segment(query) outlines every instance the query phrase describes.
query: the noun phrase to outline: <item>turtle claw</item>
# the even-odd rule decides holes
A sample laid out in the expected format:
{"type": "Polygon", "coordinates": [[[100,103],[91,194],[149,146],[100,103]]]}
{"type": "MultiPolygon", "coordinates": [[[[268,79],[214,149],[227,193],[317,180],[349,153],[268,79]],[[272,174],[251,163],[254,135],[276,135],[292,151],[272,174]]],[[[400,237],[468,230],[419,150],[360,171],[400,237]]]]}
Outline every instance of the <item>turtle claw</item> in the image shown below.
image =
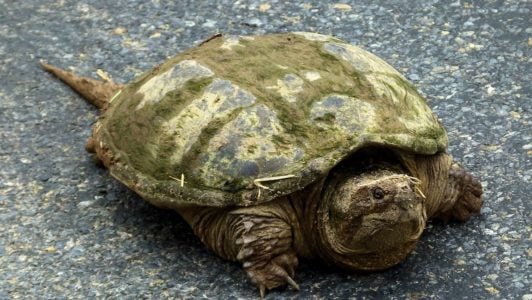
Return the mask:
{"type": "Polygon", "coordinates": [[[295,289],[299,291],[299,286],[291,277],[287,275],[285,278],[288,284],[289,284],[295,289]]]}
{"type": "Polygon", "coordinates": [[[263,299],[264,299],[265,295],[265,293],[266,287],[264,285],[260,285],[259,289],[260,291],[260,298],[263,299]]]}
{"type": "Polygon", "coordinates": [[[282,254],[272,259],[266,263],[259,263],[250,264],[250,267],[245,268],[252,282],[259,287],[261,298],[263,298],[268,290],[287,285],[287,284],[293,287],[294,289],[299,290],[299,286],[292,277],[298,262],[296,255],[292,252],[282,254]],[[293,273],[291,277],[289,273],[293,273]]]}
{"type": "MultiPolygon", "coordinates": [[[[285,278],[286,282],[290,285],[295,289],[299,291],[300,290],[299,286],[291,277],[287,275],[285,278]]],[[[264,299],[266,292],[266,286],[262,284],[259,285],[260,297],[262,299],[264,299]]]]}

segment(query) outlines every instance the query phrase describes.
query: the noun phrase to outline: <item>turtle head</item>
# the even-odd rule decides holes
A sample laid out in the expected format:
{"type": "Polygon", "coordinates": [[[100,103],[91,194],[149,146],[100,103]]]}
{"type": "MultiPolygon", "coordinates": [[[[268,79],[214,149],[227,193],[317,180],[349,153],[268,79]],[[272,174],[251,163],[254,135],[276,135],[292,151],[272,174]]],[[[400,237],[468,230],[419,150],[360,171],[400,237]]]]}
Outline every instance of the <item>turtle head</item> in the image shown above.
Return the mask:
{"type": "Polygon", "coordinates": [[[318,242],[319,252],[326,261],[349,269],[360,270],[379,270],[395,265],[404,259],[414,248],[416,243],[424,229],[426,221],[426,216],[424,204],[424,197],[417,187],[419,180],[410,176],[385,169],[375,169],[358,174],[337,174],[328,180],[318,208],[317,223],[319,233],[318,242]]]}

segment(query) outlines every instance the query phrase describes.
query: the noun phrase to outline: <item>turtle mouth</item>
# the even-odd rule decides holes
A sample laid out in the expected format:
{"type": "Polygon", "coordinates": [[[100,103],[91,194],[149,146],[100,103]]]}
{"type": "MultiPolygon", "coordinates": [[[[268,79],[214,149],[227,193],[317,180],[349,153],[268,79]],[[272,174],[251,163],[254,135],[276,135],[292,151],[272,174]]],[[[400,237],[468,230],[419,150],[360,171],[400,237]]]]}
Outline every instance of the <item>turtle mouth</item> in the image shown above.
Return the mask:
{"type": "Polygon", "coordinates": [[[417,241],[425,228],[426,220],[423,207],[420,204],[416,207],[413,206],[411,210],[405,211],[395,207],[391,207],[387,212],[389,212],[388,216],[383,216],[383,213],[372,214],[365,216],[359,228],[356,229],[354,235],[354,242],[351,246],[353,250],[353,254],[358,253],[366,253],[390,251],[406,243],[417,241]]]}

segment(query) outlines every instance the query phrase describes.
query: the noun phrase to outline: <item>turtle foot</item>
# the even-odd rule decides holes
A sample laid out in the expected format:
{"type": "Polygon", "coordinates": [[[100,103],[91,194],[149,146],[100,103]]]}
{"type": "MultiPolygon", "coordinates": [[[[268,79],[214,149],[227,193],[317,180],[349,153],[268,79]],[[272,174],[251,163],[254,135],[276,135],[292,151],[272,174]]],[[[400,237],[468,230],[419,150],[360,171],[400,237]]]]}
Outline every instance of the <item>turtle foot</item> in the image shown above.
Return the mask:
{"type": "Polygon", "coordinates": [[[269,217],[254,215],[240,215],[240,235],[235,242],[239,249],[236,259],[241,262],[250,279],[260,290],[261,297],[264,297],[266,291],[289,284],[298,291],[299,288],[298,284],[293,280],[298,262],[297,255],[292,247],[293,243],[292,230],[291,226],[282,219],[277,217],[269,217]]]}
{"type": "Polygon", "coordinates": [[[457,197],[453,207],[449,210],[441,213],[440,218],[446,220],[453,219],[464,222],[468,220],[474,214],[478,214],[483,204],[482,196],[483,190],[482,186],[479,180],[470,174],[457,164],[453,164],[449,173],[449,178],[450,186],[455,189],[455,193],[457,193],[457,197]]]}
{"type": "Polygon", "coordinates": [[[265,291],[289,284],[295,289],[299,291],[299,286],[293,279],[298,262],[297,256],[293,252],[282,254],[265,263],[256,263],[246,268],[246,262],[244,265],[248,275],[253,283],[259,287],[261,298],[265,296],[265,291]]]}

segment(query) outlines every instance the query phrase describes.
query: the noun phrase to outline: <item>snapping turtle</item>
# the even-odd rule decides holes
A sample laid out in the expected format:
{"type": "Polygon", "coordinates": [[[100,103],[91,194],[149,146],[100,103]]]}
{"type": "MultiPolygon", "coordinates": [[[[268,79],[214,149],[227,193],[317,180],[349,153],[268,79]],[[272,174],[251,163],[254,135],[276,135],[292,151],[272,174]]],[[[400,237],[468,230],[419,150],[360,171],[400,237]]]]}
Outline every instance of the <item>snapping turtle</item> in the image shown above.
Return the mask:
{"type": "Polygon", "coordinates": [[[312,33],[296,32],[261,36],[215,36],[193,48],[172,58],[124,86],[108,80],[100,81],[80,77],[46,64],[42,67],[58,76],[103,111],[87,144],[87,150],[93,152],[114,177],[154,205],[175,210],[185,219],[205,245],[224,258],[240,262],[260,292],[287,284],[299,288],[293,279],[299,256],[321,259],[327,263],[352,270],[380,270],[397,264],[411,252],[430,218],[466,220],[482,206],[482,185],[446,154],[447,140],[446,132],[422,97],[404,77],[378,57],[334,37],[312,33]]]}

